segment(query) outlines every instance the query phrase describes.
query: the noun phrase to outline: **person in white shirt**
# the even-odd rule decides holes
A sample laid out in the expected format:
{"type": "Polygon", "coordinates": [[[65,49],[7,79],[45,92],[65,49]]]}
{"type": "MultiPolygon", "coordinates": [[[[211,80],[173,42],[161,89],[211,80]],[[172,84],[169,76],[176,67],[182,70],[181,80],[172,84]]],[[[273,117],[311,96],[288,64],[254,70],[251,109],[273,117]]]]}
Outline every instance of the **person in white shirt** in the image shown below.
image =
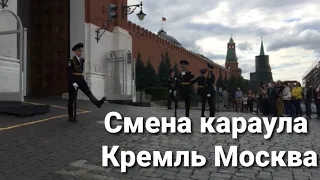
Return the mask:
{"type": "Polygon", "coordinates": [[[243,108],[243,112],[248,112],[248,99],[247,95],[244,95],[243,99],[243,103],[242,108],[243,108]]]}
{"type": "Polygon", "coordinates": [[[289,86],[288,87],[288,83],[284,83],[284,88],[282,93],[283,97],[282,97],[284,105],[285,113],[286,116],[292,116],[292,105],[291,94],[291,90],[289,86]]]}

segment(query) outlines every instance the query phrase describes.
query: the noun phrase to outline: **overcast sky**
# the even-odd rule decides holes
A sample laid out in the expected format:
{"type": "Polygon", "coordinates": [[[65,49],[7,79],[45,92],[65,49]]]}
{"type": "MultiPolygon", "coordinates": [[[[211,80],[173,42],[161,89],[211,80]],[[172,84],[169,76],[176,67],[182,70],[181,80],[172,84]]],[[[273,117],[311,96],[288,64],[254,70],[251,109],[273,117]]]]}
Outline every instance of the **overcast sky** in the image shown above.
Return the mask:
{"type": "MultiPolygon", "coordinates": [[[[163,23],[164,30],[170,35],[174,37],[186,48],[209,57],[213,61],[224,66],[227,49],[227,43],[232,35],[237,46],[236,50],[238,58],[239,67],[242,69],[244,78],[249,79],[249,73],[255,71],[255,56],[259,54],[262,35],[263,37],[265,52],[269,57],[274,80],[297,80],[301,81],[302,76],[310,65],[320,57],[320,0],[226,0],[143,0],[143,10],[147,15],[144,21],[140,22],[134,14],[139,12],[138,8],[133,14],[129,15],[129,20],[156,33],[161,27],[161,19],[162,15],[168,20],[163,23]]],[[[128,0],[129,5],[140,3],[140,0],[128,0]]]]}

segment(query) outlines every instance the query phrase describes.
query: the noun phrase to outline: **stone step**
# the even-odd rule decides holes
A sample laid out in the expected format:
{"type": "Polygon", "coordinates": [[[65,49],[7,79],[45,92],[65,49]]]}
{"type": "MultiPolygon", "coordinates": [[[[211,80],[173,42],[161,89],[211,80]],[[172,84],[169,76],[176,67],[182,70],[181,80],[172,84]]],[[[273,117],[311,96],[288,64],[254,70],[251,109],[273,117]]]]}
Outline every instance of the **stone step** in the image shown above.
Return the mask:
{"type": "Polygon", "coordinates": [[[27,104],[20,102],[0,102],[0,114],[4,114],[18,116],[31,116],[36,115],[49,113],[50,111],[50,105],[39,105],[27,104]]]}

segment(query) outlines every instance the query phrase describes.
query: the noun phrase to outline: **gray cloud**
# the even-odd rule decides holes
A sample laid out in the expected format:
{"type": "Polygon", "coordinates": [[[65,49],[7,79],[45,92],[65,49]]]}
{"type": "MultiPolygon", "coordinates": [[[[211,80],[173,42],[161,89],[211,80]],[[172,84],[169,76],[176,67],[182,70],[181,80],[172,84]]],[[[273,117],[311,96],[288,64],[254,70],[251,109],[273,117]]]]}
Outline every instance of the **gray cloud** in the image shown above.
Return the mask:
{"type": "Polygon", "coordinates": [[[222,60],[220,59],[225,59],[226,57],[226,55],[224,54],[210,54],[206,57],[213,60],[219,59],[222,60]]]}
{"type": "Polygon", "coordinates": [[[320,47],[319,48],[320,40],[320,31],[307,29],[306,30],[290,35],[284,37],[277,40],[272,41],[268,46],[268,50],[271,51],[275,51],[284,48],[292,47],[296,47],[299,46],[309,50],[316,50],[318,51],[320,47]]]}
{"type": "Polygon", "coordinates": [[[242,73],[245,74],[250,73],[255,71],[255,67],[254,64],[247,64],[241,63],[240,65],[239,63],[239,68],[243,69],[242,70],[242,73]]]}
{"type": "Polygon", "coordinates": [[[272,70],[276,70],[285,69],[286,71],[287,68],[294,67],[298,64],[297,63],[291,62],[287,63],[284,63],[279,65],[273,66],[272,65],[272,70]]]}
{"type": "MultiPolygon", "coordinates": [[[[230,1],[216,0],[218,1],[202,0],[174,0],[176,1],[164,0],[159,1],[153,0],[145,0],[143,10],[147,15],[144,21],[140,22],[135,15],[129,15],[130,20],[156,33],[161,28],[161,14],[168,19],[164,24],[164,29],[170,35],[176,38],[185,48],[201,54],[213,60],[217,63],[223,64],[225,60],[225,54],[216,54],[208,52],[204,53],[203,49],[200,46],[196,45],[196,41],[204,38],[211,37],[228,40],[231,34],[235,34],[243,42],[236,44],[239,50],[248,52],[258,48],[253,45],[254,42],[246,42],[246,38],[251,38],[265,36],[265,49],[269,55],[273,53],[269,51],[275,51],[291,47],[298,47],[308,50],[312,50],[320,55],[320,20],[318,16],[310,17],[308,21],[298,16],[294,16],[294,11],[299,10],[309,5],[320,8],[320,4],[319,0],[267,0],[256,0],[249,3],[245,0],[230,1]],[[234,22],[234,25],[226,26],[222,23],[197,23],[191,22],[192,18],[206,13],[216,8],[220,2],[228,2],[229,12],[223,12],[230,22],[234,22]],[[237,26],[235,22],[238,20],[239,13],[247,12],[253,9],[259,13],[270,15],[266,20],[275,21],[282,21],[285,26],[286,22],[288,26],[280,28],[276,26],[271,28],[264,28],[266,22],[263,20],[245,25],[237,26]],[[311,21],[312,17],[316,20],[311,21]]],[[[250,60],[238,53],[239,63],[240,68],[243,70],[243,74],[247,74],[255,71],[254,62],[254,56],[258,54],[260,50],[257,50],[250,60]]],[[[284,67],[293,67],[296,63],[285,63],[285,62],[271,68],[278,71],[284,67]]],[[[296,56],[295,52],[283,57],[284,59],[290,56],[296,56]]],[[[298,56],[302,58],[303,54],[298,56]]]]}
{"type": "Polygon", "coordinates": [[[246,42],[244,43],[239,43],[237,47],[241,50],[244,51],[249,51],[253,49],[253,45],[250,43],[246,42]]]}

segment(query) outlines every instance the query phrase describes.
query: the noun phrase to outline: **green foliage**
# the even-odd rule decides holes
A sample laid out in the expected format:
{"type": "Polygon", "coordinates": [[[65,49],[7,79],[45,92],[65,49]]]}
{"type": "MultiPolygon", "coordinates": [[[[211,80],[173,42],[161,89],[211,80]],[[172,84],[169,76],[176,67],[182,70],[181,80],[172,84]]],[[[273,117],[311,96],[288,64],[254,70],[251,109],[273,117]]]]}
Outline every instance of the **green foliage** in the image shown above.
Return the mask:
{"type": "Polygon", "coordinates": [[[170,58],[168,52],[165,52],[165,53],[161,55],[161,61],[159,65],[158,74],[159,80],[162,87],[166,87],[167,85],[167,81],[169,77],[169,72],[171,68],[170,58]]]}
{"type": "Polygon", "coordinates": [[[217,89],[222,88],[224,89],[225,88],[224,85],[225,87],[224,82],[222,77],[222,73],[221,68],[219,72],[219,77],[218,77],[216,85],[217,87],[217,89]]]}
{"type": "Polygon", "coordinates": [[[234,94],[236,91],[238,85],[237,83],[237,79],[233,74],[228,81],[228,85],[227,88],[228,86],[227,90],[230,94],[234,94]]]}
{"type": "Polygon", "coordinates": [[[137,56],[136,69],[136,86],[137,90],[141,90],[145,88],[146,88],[145,71],[145,66],[141,59],[141,55],[139,52],[137,56]]]}
{"type": "Polygon", "coordinates": [[[171,65],[170,58],[168,52],[165,52],[164,58],[165,60],[166,66],[167,64],[167,69],[170,70],[171,69],[171,65]]]}
{"type": "Polygon", "coordinates": [[[159,85],[159,80],[157,75],[156,72],[151,64],[151,62],[149,58],[146,66],[144,70],[145,74],[144,73],[145,77],[146,88],[153,87],[158,87],[159,85]]]}
{"type": "Polygon", "coordinates": [[[151,95],[151,100],[167,100],[168,96],[168,90],[167,88],[159,87],[155,87],[151,88],[147,88],[145,92],[147,92],[145,93],[151,95]]]}
{"type": "Polygon", "coordinates": [[[225,73],[224,80],[224,86],[225,88],[223,89],[227,89],[228,88],[228,84],[227,73],[225,73]]]}
{"type": "Polygon", "coordinates": [[[161,61],[159,65],[158,74],[158,76],[161,86],[164,87],[167,85],[167,81],[169,77],[169,69],[167,63],[165,59],[165,55],[163,54],[161,57],[161,61]]]}
{"type": "MultiPolygon", "coordinates": [[[[237,90],[238,87],[240,87],[240,88],[245,95],[248,91],[250,87],[248,86],[250,86],[249,81],[245,79],[241,76],[242,77],[235,77],[233,74],[228,81],[228,92],[229,92],[233,95],[237,90]]],[[[234,96],[231,97],[234,98],[234,96]]]]}
{"type": "Polygon", "coordinates": [[[178,76],[179,72],[178,67],[176,62],[174,65],[174,68],[173,68],[176,76],[178,76]]]}

